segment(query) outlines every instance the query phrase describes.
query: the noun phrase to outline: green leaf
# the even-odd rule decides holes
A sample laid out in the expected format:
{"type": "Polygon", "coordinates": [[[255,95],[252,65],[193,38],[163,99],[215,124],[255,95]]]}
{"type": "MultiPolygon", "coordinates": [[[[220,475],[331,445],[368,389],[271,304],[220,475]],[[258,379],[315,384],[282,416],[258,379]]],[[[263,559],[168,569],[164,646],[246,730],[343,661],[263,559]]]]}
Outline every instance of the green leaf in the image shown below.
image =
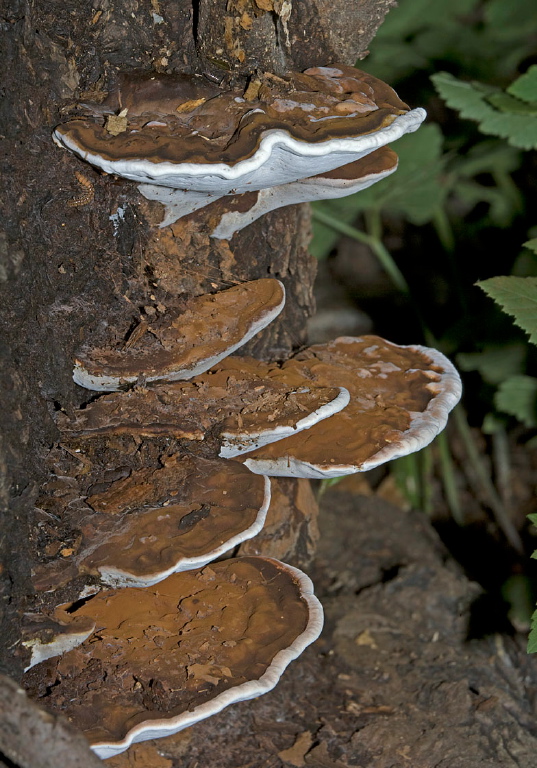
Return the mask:
{"type": "Polygon", "coordinates": [[[524,201],[511,177],[512,173],[520,167],[521,159],[521,152],[500,140],[491,139],[480,142],[467,153],[457,157],[448,165],[451,192],[452,190],[456,198],[466,203],[469,210],[482,201],[489,205],[488,217],[492,225],[503,227],[509,226],[514,217],[524,207],[524,201]],[[489,174],[495,183],[491,185],[489,179],[479,180],[472,178],[481,174],[489,174]]]}
{"type": "Polygon", "coordinates": [[[457,355],[457,364],[464,372],[477,371],[486,383],[496,386],[506,379],[523,371],[526,354],[526,345],[522,343],[514,343],[509,345],[484,348],[482,352],[472,353],[461,353],[457,355]]]}
{"type": "MultiPolygon", "coordinates": [[[[531,513],[527,515],[528,518],[536,528],[537,526],[537,513],[531,513]]],[[[537,551],[536,553],[533,554],[537,554],[537,551]]]]}
{"type": "MultiPolygon", "coordinates": [[[[379,43],[378,36],[375,40],[376,44],[372,53],[367,60],[366,71],[387,82],[393,83],[416,71],[426,69],[428,61],[413,44],[405,42],[402,38],[386,39],[379,43]]],[[[360,68],[361,62],[356,65],[360,68]]]]}
{"type": "Polygon", "coordinates": [[[531,343],[537,344],[537,277],[498,276],[477,283],[477,285],[499,304],[506,313],[514,317],[514,323],[529,334],[531,343]]]}
{"type": "Polygon", "coordinates": [[[484,87],[480,84],[462,81],[447,72],[440,72],[430,77],[439,94],[451,108],[458,110],[463,118],[481,121],[496,114],[495,110],[487,103],[486,98],[499,90],[491,87],[484,87]]]}
{"type": "Polygon", "coordinates": [[[430,77],[438,92],[450,107],[459,111],[461,117],[477,121],[482,132],[507,139],[511,145],[527,150],[537,148],[537,115],[508,113],[498,111],[489,102],[493,96],[504,95],[501,91],[490,86],[475,82],[471,83],[459,80],[449,73],[442,72],[430,77]]]}
{"type": "Polygon", "coordinates": [[[527,653],[533,653],[537,652],[537,609],[533,614],[531,622],[531,628],[528,639],[527,653]]]}
{"type": "Polygon", "coordinates": [[[534,607],[533,604],[531,582],[527,575],[520,573],[510,575],[502,585],[501,592],[503,598],[509,605],[508,617],[514,625],[531,625],[531,619],[534,607]]]}
{"type": "Polygon", "coordinates": [[[479,128],[483,133],[499,136],[508,140],[511,145],[522,149],[529,150],[537,148],[537,115],[508,114],[496,112],[493,109],[493,114],[490,114],[480,121],[479,128]]]}
{"type": "Polygon", "coordinates": [[[522,75],[509,86],[507,90],[509,94],[526,102],[536,104],[537,102],[537,65],[531,65],[526,73],[522,75]]]}
{"type": "Polygon", "coordinates": [[[510,175],[521,166],[521,152],[497,139],[487,139],[470,148],[468,152],[457,157],[452,165],[457,175],[469,178],[482,173],[495,173],[499,171],[510,175]]]}
{"type": "Polygon", "coordinates": [[[537,254],[537,238],[534,238],[530,240],[523,243],[523,246],[528,249],[537,254]]]}
{"type": "Polygon", "coordinates": [[[502,190],[497,187],[480,184],[473,180],[462,179],[456,182],[454,188],[458,198],[467,205],[469,209],[473,208],[479,203],[486,202],[489,206],[489,216],[492,223],[497,226],[504,227],[508,226],[512,220],[516,212],[517,208],[510,199],[502,190]]]}
{"type": "Polygon", "coordinates": [[[505,92],[501,92],[499,93],[495,93],[487,97],[487,101],[495,108],[505,113],[516,114],[533,115],[537,114],[537,103],[531,104],[514,97],[505,92]]]}
{"type": "Polygon", "coordinates": [[[446,160],[442,153],[443,136],[438,126],[433,124],[423,126],[418,133],[405,135],[397,143],[397,150],[399,157],[399,165],[396,173],[369,188],[345,199],[347,205],[353,207],[354,216],[367,209],[385,210],[402,215],[412,223],[418,225],[426,223],[432,219],[437,208],[443,204],[448,188],[442,177],[446,160]]]}
{"type": "Polygon", "coordinates": [[[475,38],[474,29],[461,28],[460,18],[472,12],[478,4],[478,0],[454,0],[448,3],[432,3],[428,0],[402,0],[386,17],[376,36],[366,67],[367,71],[385,81],[393,83],[418,71],[424,71],[431,63],[431,58],[440,59],[458,45],[464,49],[473,51],[475,47],[466,40],[467,35],[475,38]],[[461,36],[466,39],[460,43],[461,36]]]}
{"type": "MultiPolygon", "coordinates": [[[[537,260],[534,255],[537,255],[537,238],[533,238],[523,243],[523,249],[517,257],[511,269],[511,275],[523,277],[533,276],[537,278],[537,260]]],[[[533,230],[531,228],[529,234],[531,234],[533,230]]]]}
{"type": "Polygon", "coordinates": [[[498,410],[515,417],[527,427],[533,427],[537,425],[537,379],[529,376],[516,375],[501,383],[493,399],[498,410]]]}
{"type": "Polygon", "coordinates": [[[500,431],[505,431],[506,427],[506,421],[505,417],[501,417],[494,413],[487,413],[484,418],[481,427],[482,434],[491,435],[495,434],[500,431]]]}
{"type": "Polygon", "coordinates": [[[392,11],[388,15],[375,39],[389,36],[402,38],[415,32],[421,28],[432,26],[441,28],[447,21],[456,20],[459,16],[469,13],[477,4],[476,0],[452,0],[448,3],[431,4],[430,0],[404,0],[392,11]]]}
{"type": "Polygon", "coordinates": [[[321,260],[326,258],[334,247],[341,236],[339,232],[328,226],[313,219],[312,226],[313,236],[309,248],[310,253],[317,259],[321,260]]]}
{"type": "Polygon", "coordinates": [[[537,259],[535,258],[535,254],[531,253],[528,249],[523,249],[516,258],[511,269],[511,275],[521,277],[537,277],[537,259]]]}

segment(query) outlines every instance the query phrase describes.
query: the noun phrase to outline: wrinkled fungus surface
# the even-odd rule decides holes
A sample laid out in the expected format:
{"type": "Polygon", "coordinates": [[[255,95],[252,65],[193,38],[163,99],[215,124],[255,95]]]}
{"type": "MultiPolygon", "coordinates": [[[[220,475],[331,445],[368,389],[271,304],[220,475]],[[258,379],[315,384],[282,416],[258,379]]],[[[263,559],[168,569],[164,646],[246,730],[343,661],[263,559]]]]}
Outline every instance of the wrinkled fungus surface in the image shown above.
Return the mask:
{"type": "Polygon", "coordinates": [[[294,375],[292,385],[286,382],[284,376],[277,380],[269,378],[273,366],[249,357],[228,357],[208,371],[186,382],[161,383],[128,391],[104,395],[76,413],[72,421],[61,413],[58,422],[62,432],[81,436],[99,434],[130,434],[142,436],[168,435],[193,440],[203,440],[215,437],[220,449],[220,455],[229,458],[302,430],[338,411],[348,403],[348,394],[337,387],[314,387],[308,378],[294,375]]]}
{"type": "Polygon", "coordinates": [[[428,444],[445,426],[449,412],[459,400],[461,392],[460,378],[451,363],[436,350],[418,346],[398,346],[375,336],[341,337],[330,343],[311,346],[282,365],[282,370],[292,381],[292,374],[309,377],[313,385],[339,384],[350,392],[350,403],[344,410],[312,427],[300,435],[286,438],[249,454],[244,463],[253,471],[271,475],[298,477],[331,477],[370,469],[389,460],[414,452],[428,444]]]}
{"type": "Polygon", "coordinates": [[[425,115],[423,110],[410,110],[387,84],[350,66],[339,65],[330,67],[317,67],[281,78],[266,73],[254,94],[210,86],[194,76],[123,77],[108,112],[127,109],[125,129],[119,133],[109,131],[102,108],[96,109],[92,117],[76,119],[59,126],[54,133],[55,140],[102,170],[147,184],[219,195],[250,191],[285,183],[326,171],[360,157],[418,127],[425,115]]]}
{"type": "Polygon", "coordinates": [[[158,324],[148,325],[143,335],[132,344],[127,341],[121,348],[110,349],[87,346],[79,353],[73,376],[75,382],[91,390],[116,390],[122,385],[136,382],[140,378],[148,382],[160,379],[188,379],[206,370],[244,344],[273,320],[282,311],[285,300],[285,289],[278,280],[266,278],[245,283],[220,292],[192,298],[182,313],[174,317],[165,316],[158,324]]]}
{"type": "Polygon", "coordinates": [[[95,632],[79,646],[60,657],[48,660],[27,671],[23,684],[40,703],[53,712],[61,713],[83,731],[101,758],[126,750],[130,743],[172,733],[218,711],[232,702],[251,698],[273,688],[287,664],[318,636],[322,623],[322,609],[312,594],[312,584],[303,573],[271,559],[248,557],[215,563],[205,568],[174,575],[154,587],[103,591],[77,608],[67,606],[55,614],[66,622],[71,618],[88,617],[95,622],[95,632]]]}
{"type": "Polygon", "coordinates": [[[239,463],[220,459],[210,460],[188,456],[166,458],[164,467],[157,469],[148,468],[139,470],[110,484],[108,488],[89,496],[86,501],[93,511],[81,520],[82,537],[78,552],[67,559],[55,559],[49,566],[42,569],[33,582],[41,589],[49,589],[64,583],[78,572],[99,575],[107,584],[145,586],[154,584],[173,573],[204,565],[245,540],[255,535],[262,529],[270,501],[270,485],[268,479],[253,474],[239,463]]]}

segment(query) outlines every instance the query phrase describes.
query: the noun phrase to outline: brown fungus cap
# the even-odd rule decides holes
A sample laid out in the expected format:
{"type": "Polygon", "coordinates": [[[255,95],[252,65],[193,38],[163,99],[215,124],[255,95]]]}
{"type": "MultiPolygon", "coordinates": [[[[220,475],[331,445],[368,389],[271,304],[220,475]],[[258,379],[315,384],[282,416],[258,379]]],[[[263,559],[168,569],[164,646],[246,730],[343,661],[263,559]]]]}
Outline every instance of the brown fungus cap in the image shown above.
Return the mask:
{"type": "Polygon", "coordinates": [[[335,182],[347,182],[350,187],[357,185],[363,180],[369,178],[376,179],[378,176],[383,178],[396,170],[398,163],[398,157],[395,151],[389,146],[385,146],[380,148],[357,160],[339,167],[335,169],[318,174],[313,177],[303,180],[312,183],[314,179],[320,183],[327,180],[332,180],[335,182]]]}
{"type": "Polygon", "coordinates": [[[215,196],[261,189],[307,177],[358,158],[418,127],[425,115],[423,110],[411,110],[388,85],[366,73],[345,65],[333,65],[291,74],[283,79],[266,74],[253,97],[238,90],[219,89],[215,95],[201,93],[199,78],[193,76],[191,94],[183,76],[174,102],[173,94],[174,83],[154,75],[145,80],[138,78],[129,85],[124,80],[122,88],[128,88],[128,97],[117,96],[116,103],[126,111],[125,129],[120,132],[110,131],[102,116],[73,120],[56,128],[54,135],[55,141],[103,170],[146,184],[204,193],[215,196]]]}
{"type": "Polygon", "coordinates": [[[60,413],[58,423],[63,433],[81,437],[99,434],[131,434],[141,436],[165,435],[193,440],[215,440],[221,456],[231,458],[307,428],[318,421],[337,412],[347,405],[349,398],[347,392],[336,387],[314,387],[306,376],[302,381],[294,373],[292,384],[287,383],[283,374],[278,380],[267,378],[273,366],[250,357],[227,357],[207,372],[185,382],[160,383],[152,386],[104,395],[77,412],[72,420],[60,413]]]}
{"type": "Polygon", "coordinates": [[[429,443],[445,426],[448,414],[458,401],[461,393],[460,378],[451,363],[439,351],[419,346],[398,346],[375,336],[341,337],[329,343],[312,346],[284,364],[281,369],[289,376],[292,372],[310,377],[313,385],[325,385],[329,382],[343,386],[350,392],[350,403],[343,411],[315,425],[298,436],[284,439],[249,454],[244,463],[253,471],[276,476],[321,478],[333,477],[370,469],[389,460],[417,451],[429,443]]]}
{"type": "Polygon", "coordinates": [[[24,684],[31,695],[50,711],[66,715],[87,737],[96,753],[103,759],[120,753],[133,743],[169,735],[219,711],[234,702],[253,698],[273,688],[288,664],[318,637],[322,624],[322,609],[313,594],[310,579],[298,570],[266,558],[247,557],[215,563],[204,568],[171,576],[153,588],[103,591],[77,608],[67,606],[55,615],[65,621],[84,616],[95,622],[95,634],[60,658],[48,659],[25,674],[24,684]]]}
{"type": "Polygon", "coordinates": [[[191,299],[183,312],[177,316],[166,316],[153,325],[148,325],[143,336],[134,344],[127,343],[121,348],[114,349],[85,347],[78,356],[73,375],[76,384],[95,391],[118,390],[122,385],[135,383],[140,377],[147,382],[163,379],[169,380],[188,379],[206,370],[244,344],[273,320],[282,311],[285,300],[285,289],[277,279],[265,278],[247,282],[214,294],[208,294],[191,299]]]}
{"type": "Polygon", "coordinates": [[[104,582],[112,585],[146,587],[157,583],[172,573],[191,569],[204,565],[256,534],[262,529],[270,501],[270,483],[268,479],[254,474],[241,464],[220,459],[211,460],[188,456],[173,456],[163,460],[165,465],[161,469],[147,468],[136,471],[88,497],[86,501],[91,510],[80,522],[82,539],[77,552],[69,559],[56,559],[37,573],[34,582],[36,588],[49,590],[65,583],[80,573],[97,574],[104,582]]]}
{"type": "Polygon", "coordinates": [[[129,129],[114,137],[100,119],[76,119],[56,128],[56,138],[70,137],[81,149],[97,153],[107,160],[148,158],[153,162],[191,163],[223,162],[233,164],[252,155],[258,148],[262,133],[271,129],[285,129],[303,141],[321,142],[329,139],[373,132],[409,109],[389,86],[376,78],[352,67],[342,65],[337,68],[315,68],[303,73],[293,73],[286,79],[279,78],[267,79],[254,100],[244,99],[242,90],[231,91],[208,85],[200,89],[200,80],[197,76],[169,77],[161,75],[122,77],[119,92],[113,96],[119,110],[127,109],[129,129]],[[358,129],[348,123],[359,115],[362,123],[358,129]]]}

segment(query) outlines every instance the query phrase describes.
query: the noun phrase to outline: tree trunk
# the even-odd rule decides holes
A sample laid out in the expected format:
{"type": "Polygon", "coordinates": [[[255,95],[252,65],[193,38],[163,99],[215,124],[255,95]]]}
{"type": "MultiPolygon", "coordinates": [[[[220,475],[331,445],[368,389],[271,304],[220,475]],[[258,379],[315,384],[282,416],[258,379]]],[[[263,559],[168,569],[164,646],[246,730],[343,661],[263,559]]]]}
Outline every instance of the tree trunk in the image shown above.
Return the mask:
{"type": "Polygon", "coordinates": [[[203,210],[160,231],[154,227],[156,204],[145,201],[131,182],[99,174],[53,144],[50,133],[76,101],[92,100],[107,90],[117,71],[201,73],[211,78],[243,79],[257,69],[279,72],[341,61],[348,64],[365,55],[366,47],[393,1],[291,0],[102,0],[95,9],[80,0],[13,0],[2,13],[3,49],[3,97],[0,107],[0,128],[4,177],[0,234],[0,283],[4,320],[1,340],[0,375],[2,390],[0,465],[2,623],[0,630],[0,670],[18,679],[23,662],[20,655],[20,615],[40,609],[30,579],[32,566],[38,561],[45,542],[54,537],[56,521],[46,511],[33,508],[37,493],[44,479],[46,455],[59,436],[52,416],[60,407],[68,412],[90,398],[71,380],[72,364],[78,347],[99,328],[126,328],[138,319],[140,307],[159,298],[196,295],[242,281],[271,275],[283,280],[287,290],[286,311],[242,351],[261,358],[282,359],[305,342],[305,320],[313,311],[314,260],[308,255],[309,217],[306,206],[296,206],[270,213],[233,237],[231,242],[210,240],[204,228],[203,210]],[[81,170],[94,187],[94,199],[84,206],[70,206],[68,201],[80,195],[76,172],[81,170]]]}

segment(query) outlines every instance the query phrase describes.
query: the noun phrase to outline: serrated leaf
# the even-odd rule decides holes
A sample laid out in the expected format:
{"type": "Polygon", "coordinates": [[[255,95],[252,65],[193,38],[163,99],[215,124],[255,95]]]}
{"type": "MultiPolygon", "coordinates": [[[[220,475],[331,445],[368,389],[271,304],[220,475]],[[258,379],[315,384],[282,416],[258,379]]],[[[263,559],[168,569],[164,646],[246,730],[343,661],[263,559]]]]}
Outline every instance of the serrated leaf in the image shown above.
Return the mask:
{"type": "MultiPolygon", "coordinates": [[[[529,653],[533,653],[537,652],[537,610],[532,614],[531,624],[531,628],[528,639],[527,652],[529,653]]],[[[536,553],[531,556],[535,557],[536,553]]]]}
{"type": "Polygon", "coordinates": [[[522,75],[507,88],[508,93],[526,102],[537,104],[537,65],[531,65],[526,73],[522,75]]]}
{"type": "Polygon", "coordinates": [[[537,526],[537,513],[531,513],[527,515],[527,517],[532,523],[536,528],[537,526]]]}
{"type": "Polygon", "coordinates": [[[522,149],[529,150],[537,148],[537,115],[508,114],[496,112],[492,109],[492,114],[489,114],[479,121],[479,128],[483,133],[487,133],[507,139],[511,145],[522,149]]]}
{"type": "Polygon", "coordinates": [[[486,98],[487,100],[494,108],[506,113],[516,114],[533,115],[537,114],[537,103],[530,104],[529,102],[516,98],[508,93],[504,92],[499,93],[495,93],[486,98]]]}
{"type": "Polygon", "coordinates": [[[494,400],[496,408],[500,411],[515,417],[527,427],[533,427],[537,425],[537,379],[529,376],[519,375],[510,378],[502,383],[495,394],[494,400]]]}
{"type": "Polygon", "coordinates": [[[537,148],[537,115],[506,113],[498,112],[489,102],[493,95],[497,96],[503,92],[489,86],[475,82],[470,83],[459,80],[447,72],[442,72],[430,77],[438,92],[450,107],[459,111],[461,116],[478,122],[480,130],[484,133],[506,138],[512,146],[518,147],[527,150],[537,148]]]}
{"type": "Polygon", "coordinates": [[[497,113],[486,101],[486,97],[499,90],[492,88],[483,88],[482,84],[463,81],[446,72],[441,72],[431,76],[432,81],[441,97],[445,100],[448,106],[459,111],[462,117],[480,122],[488,117],[497,113]]]}
{"type": "Polygon", "coordinates": [[[503,346],[487,347],[481,352],[475,353],[461,353],[457,355],[457,365],[464,371],[478,371],[486,384],[497,385],[509,377],[522,372],[526,355],[526,347],[522,342],[503,346]]]}
{"type": "Polygon", "coordinates": [[[514,322],[528,334],[532,343],[537,344],[537,277],[498,276],[477,283],[477,285],[499,304],[506,313],[514,317],[514,322]]]}
{"type": "Polygon", "coordinates": [[[523,246],[528,249],[537,254],[537,238],[534,238],[530,240],[523,243],[523,246]]]}

